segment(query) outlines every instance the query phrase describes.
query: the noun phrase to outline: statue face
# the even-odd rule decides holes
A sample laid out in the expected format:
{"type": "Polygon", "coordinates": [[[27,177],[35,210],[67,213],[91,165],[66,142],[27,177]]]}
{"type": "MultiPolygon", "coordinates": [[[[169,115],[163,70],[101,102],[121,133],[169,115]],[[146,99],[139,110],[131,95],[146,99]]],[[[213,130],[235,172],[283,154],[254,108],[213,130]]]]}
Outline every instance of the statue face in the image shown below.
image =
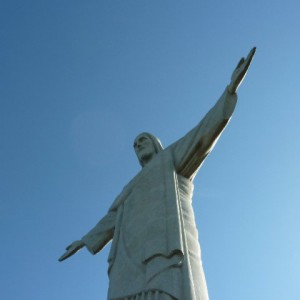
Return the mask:
{"type": "Polygon", "coordinates": [[[148,136],[141,134],[135,139],[134,144],[134,149],[139,160],[142,164],[143,165],[150,161],[156,153],[155,147],[153,142],[148,136]]]}

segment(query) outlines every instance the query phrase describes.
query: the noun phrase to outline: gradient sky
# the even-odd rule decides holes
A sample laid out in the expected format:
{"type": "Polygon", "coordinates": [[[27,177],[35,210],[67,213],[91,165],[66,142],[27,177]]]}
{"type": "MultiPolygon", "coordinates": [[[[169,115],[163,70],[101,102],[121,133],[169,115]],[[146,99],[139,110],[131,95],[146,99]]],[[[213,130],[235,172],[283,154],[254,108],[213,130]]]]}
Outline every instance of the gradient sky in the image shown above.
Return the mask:
{"type": "Polygon", "coordinates": [[[122,188],[140,169],[132,147],[135,136],[145,130],[157,135],[165,146],[175,141],[196,125],[217,100],[230,80],[231,74],[240,58],[246,55],[253,46],[257,46],[257,52],[248,74],[239,91],[239,101],[233,118],[211,155],[207,158],[195,181],[194,207],[200,238],[204,268],[211,300],[300,300],[300,248],[299,231],[300,227],[299,136],[300,95],[299,72],[300,66],[299,1],[240,1],[96,0],[80,1],[76,0],[26,1],[3,0],[0,4],[1,63],[0,76],[0,132],[1,136],[0,195],[0,222],[1,236],[0,259],[0,298],[12,300],[106,299],[108,247],[94,257],[85,249],[63,263],[57,261],[66,246],[86,233],[105,213],[122,188]]]}

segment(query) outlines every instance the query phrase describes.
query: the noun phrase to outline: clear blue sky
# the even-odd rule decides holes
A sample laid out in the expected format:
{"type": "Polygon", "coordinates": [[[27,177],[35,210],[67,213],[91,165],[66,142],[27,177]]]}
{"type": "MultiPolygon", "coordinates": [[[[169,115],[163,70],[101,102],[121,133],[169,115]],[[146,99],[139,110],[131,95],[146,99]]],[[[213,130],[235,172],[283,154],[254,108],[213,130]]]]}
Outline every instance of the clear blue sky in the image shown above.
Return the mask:
{"type": "Polygon", "coordinates": [[[232,120],[195,180],[194,208],[199,231],[205,271],[211,300],[300,300],[300,252],[299,131],[300,95],[299,72],[300,66],[299,1],[232,1],[99,0],[83,1],[74,0],[26,1],[3,0],[0,5],[1,42],[0,103],[1,164],[0,169],[0,220],[1,236],[0,259],[0,298],[12,300],[106,299],[108,247],[95,257],[84,250],[62,264],[56,261],[69,243],[85,234],[106,212],[114,198],[140,168],[132,148],[133,139],[139,132],[148,131],[158,136],[166,147],[197,124],[222,93],[237,63],[253,46],[257,46],[257,53],[247,77],[239,91],[239,102],[232,120]]]}

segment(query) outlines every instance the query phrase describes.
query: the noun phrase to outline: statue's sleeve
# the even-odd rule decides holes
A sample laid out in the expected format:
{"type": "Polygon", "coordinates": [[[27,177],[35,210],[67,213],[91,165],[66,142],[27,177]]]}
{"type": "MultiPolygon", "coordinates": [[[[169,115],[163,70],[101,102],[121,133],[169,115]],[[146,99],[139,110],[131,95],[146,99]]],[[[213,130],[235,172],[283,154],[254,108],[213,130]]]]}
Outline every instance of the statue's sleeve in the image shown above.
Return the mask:
{"type": "Polygon", "coordinates": [[[178,141],[171,145],[174,158],[174,162],[177,173],[187,178],[193,179],[204,160],[213,148],[232,115],[237,101],[237,95],[228,93],[227,88],[226,89],[216,104],[206,115],[199,124],[178,141]]]}
{"type": "Polygon", "coordinates": [[[107,214],[98,222],[94,228],[89,231],[86,235],[82,237],[81,241],[82,240],[89,251],[93,254],[97,253],[109,242],[113,239],[115,232],[116,223],[117,221],[119,208],[128,196],[131,190],[131,182],[124,187],[122,191],[114,201],[109,209],[107,214]]]}
{"type": "Polygon", "coordinates": [[[110,210],[105,217],[104,217],[97,223],[95,227],[91,230],[81,239],[84,243],[87,248],[92,254],[96,254],[97,253],[113,238],[116,219],[116,211],[110,210]]]}

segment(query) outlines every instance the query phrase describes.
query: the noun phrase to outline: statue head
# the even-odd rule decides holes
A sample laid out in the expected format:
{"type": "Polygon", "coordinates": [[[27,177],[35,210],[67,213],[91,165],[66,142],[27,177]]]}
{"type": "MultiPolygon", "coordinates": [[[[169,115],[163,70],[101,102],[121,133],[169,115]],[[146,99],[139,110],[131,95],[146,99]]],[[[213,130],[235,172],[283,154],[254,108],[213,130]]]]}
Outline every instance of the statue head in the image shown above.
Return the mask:
{"type": "Polygon", "coordinates": [[[161,144],[160,140],[151,134],[145,132],[140,134],[135,138],[134,143],[134,149],[141,165],[142,167],[146,165],[157,153],[163,150],[162,144],[161,144]]]}

